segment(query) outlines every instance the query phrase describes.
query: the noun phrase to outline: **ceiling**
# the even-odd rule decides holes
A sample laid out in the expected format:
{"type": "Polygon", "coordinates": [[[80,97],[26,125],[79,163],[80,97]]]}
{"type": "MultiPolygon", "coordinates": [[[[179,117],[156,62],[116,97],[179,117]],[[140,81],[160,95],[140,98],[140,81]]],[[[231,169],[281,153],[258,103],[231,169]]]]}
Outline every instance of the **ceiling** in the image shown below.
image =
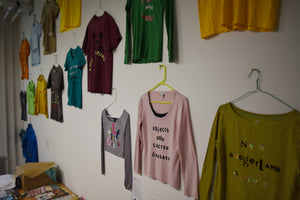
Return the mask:
{"type": "Polygon", "coordinates": [[[10,23],[14,22],[17,18],[25,14],[29,14],[30,15],[33,13],[34,9],[34,0],[0,0],[0,8],[1,14],[0,16],[2,21],[9,21],[10,23]]]}

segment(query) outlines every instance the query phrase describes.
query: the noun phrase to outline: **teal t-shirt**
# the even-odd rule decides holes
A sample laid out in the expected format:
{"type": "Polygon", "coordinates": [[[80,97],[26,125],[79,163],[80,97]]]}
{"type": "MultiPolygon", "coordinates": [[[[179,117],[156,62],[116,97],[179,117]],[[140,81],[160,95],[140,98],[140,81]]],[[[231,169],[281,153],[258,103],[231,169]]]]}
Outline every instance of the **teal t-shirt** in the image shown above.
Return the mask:
{"type": "Polygon", "coordinates": [[[68,71],[68,105],[77,107],[78,108],[82,108],[82,71],[84,66],[86,62],[82,49],[78,46],[74,49],[71,48],[67,54],[66,60],[65,63],[65,71],[68,71]]]}
{"type": "Polygon", "coordinates": [[[167,44],[169,53],[169,62],[173,62],[173,37],[174,5],[174,0],[143,0],[139,1],[135,0],[127,0],[126,7],[126,31],[125,54],[124,63],[127,64],[131,62],[131,56],[133,63],[139,63],[162,62],[163,32],[163,22],[165,16],[166,31],[168,36],[168,40],[167,44]],[[130,41],[132,37],[133,41],[130,41]]]}

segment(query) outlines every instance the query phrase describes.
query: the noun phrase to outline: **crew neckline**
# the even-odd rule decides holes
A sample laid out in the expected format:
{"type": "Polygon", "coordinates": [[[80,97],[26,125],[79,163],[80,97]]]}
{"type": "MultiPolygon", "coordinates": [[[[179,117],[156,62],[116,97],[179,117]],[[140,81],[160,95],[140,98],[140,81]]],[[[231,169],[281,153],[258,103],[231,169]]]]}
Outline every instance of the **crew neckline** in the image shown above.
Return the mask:
{"type": "Polygon", "coordinates": [[[108,121],[115,123],[122,118],[125,113],[125,109],[124,108],[120,117],[114,117],[110,116],[110,115],[107,109],[106,108],[104,109],[105,117],[106,117],[108,121]]]}
{"type": "Polygon", "coordinates": [[[176,102],[176,90],[172,91],[164,91],[167,93],[171,93],[173,96],[172,103],[169,109],[166,113],[158,113],[153,107],[152,103],[149,101],[151,101],[150,94],[151,92],[154,93],[158,93],[161,91],[154,91],[147,92],[147,103],[149,107],[150,111],[153,117],[154,116],[156,118],[160,119],[164,119],[168,117],[173,109],[174,105],[176,102]]]}
{"type": "Polygon", "coordinates": [[[243,121],[249,124],[257,126],[270,126],[285,122],[285,121],[289,120],[295,116],[298,111],[296,110],[292,110],[288,112],[279,114],[263,114],[247,111],[238,107],[231,102],[230,101],[227,105],[228,109],[232,116],[233,116],[238,120],[243,121]]]}
{"type": "Polygon", "coordinates": [[[104,13],[100,16],[96,16],[98,15],[94,14],[94,18],[97,20],[99,20],[103,18],[104,18],[107,13],[105,10],[104,13]]]}

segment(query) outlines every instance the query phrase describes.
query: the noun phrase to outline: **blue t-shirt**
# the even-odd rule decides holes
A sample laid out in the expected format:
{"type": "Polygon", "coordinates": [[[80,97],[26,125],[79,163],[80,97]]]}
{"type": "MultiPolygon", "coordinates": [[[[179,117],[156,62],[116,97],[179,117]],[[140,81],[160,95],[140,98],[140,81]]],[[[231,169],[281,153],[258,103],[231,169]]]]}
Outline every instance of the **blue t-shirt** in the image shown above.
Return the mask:
{"type": "Polygon", "coordinates": [[[28,124],[28,126],[25,133],[23,132],[20,133],[20,135],[22,143],[23,152],[23,156],[25,159],[25,163],[32,162],[39,162],[38,153],[38,148],[36,136],[35,132],[31,124],[28,124]]]}
{"type": "Polygon", "coordinates": [[[86,62],[82,49],[78,46],[74,49],[71,48],[67,54],[65,65],[65,71],[68,71],[68,105],[70,105],[74,106],[78,108],[82,108],[82,70],[86,62]]]}
{"type": "Polygon", "coordinates": [[[31,56],[31,62],[32,66],[34,66],[40,64],[40,38],[42,33],[42,29],[41,25],[37,22],[36,21],[33,25],[33,26],[30,33],[30,38],[31,56]]]}

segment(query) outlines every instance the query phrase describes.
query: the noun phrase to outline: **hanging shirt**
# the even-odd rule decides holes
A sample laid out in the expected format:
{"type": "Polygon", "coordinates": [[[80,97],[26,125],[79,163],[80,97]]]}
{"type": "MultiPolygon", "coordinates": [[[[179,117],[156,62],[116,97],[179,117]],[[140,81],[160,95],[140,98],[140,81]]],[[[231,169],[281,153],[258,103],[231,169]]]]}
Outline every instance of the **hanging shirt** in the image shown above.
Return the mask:
{"type": "Polygon", "coordinates": [[[22,143],[23,155],[23,156],[25,159],[25,163],[32,162],[39,162],[38,153],[38,148],[37,141],[36,137],[35,132],[31,124],[28,124],[25,134],[21,131],[20,135],[22,143]]]}
{"type": "Polygon", "coordinates": [[[31,65],[34,66],[40,64],[40,38],[42,33],[42,29],[41,25],[37,22],[35,22],[32,27],[31,30],[30,34],[30,38],[31,56],[31,65]]]}
{"type": "Polygon", "coordinates": [[[29,43],[26,38],[22,40],[20,47],[19,57],[21,68],[22,74],[21,79],[29,79],[29,75],[28,62],[28,57],[30,53],[30,47],[29,43]]]}
{"type": "Polygon", "coordinates": [[[28,106],[28,114],[34,115],[35,105],[34,101],[35,97],[35,85],[33,81],[29,81],[29,82],[26,89],[27,98],[28,106]]]}
{"type": "Polygon", "coordinates": [[[37,115],[38,113],[45,114],[46,118],[48,118],[48,114],[47,99],[47,84],[46,79],[45,81],[43,74],[39,75],[37,82],[35,97],[34,101],[34,105],[35,111],[34,109],[34,114],[37,115]]]}
{"type": "Polygon", "coordinates": [[[56,52],[56,43],[55,20],[57,19],[59,12],[59,6],[56,1],[57,0],[49,0],[51,1],[46,1],[43,8],[41,20],[41,24],[43,29],[44,34],[43,38],[44,54],[50,54],[56,52]]]}
{"type": "Polygon", "coordinates": [[[127,0],[126,7],[126,32],[125,55],[124,63],[127,64],[131,62],[131,56],[133,63],[139,63],[162,62],[163,31],[163,18],[165,15],[165,22],[168,36],[168,40],[169,62],[173,62],[173,33],[174,11],[174,4],[173,0],[127,0]],[[133,38],[133,41],[130,39],[133,38]],[[133,45],[131,48],[131,44],[133,45]]]}
{"type": "Polygon", "coordinates": [[[58,66],[59,67],[53,66],[49,74],[47,86],[47,88],[51,88],[51,113],[50,118],[60,122],[63,122],[63,117],[62,98],[62,91],[64,88],[64,79],[62,67],[58,66]]]}
{"type": "Polygon", "coordinates": [[[163,94],[159,91],[152,91],[142,96],[139,102],[137,126],[137,131],[135,148],[134,169],[136,173],[141,174],[142,170],[142,158],[143,160],[144,168],[143,173],[151,178],[153,178],[167,184],[178,190],[181,188],[181,172],[184,184],[184,194],[191,197],[198,199],[198,184],[199,182],[197,157],[194,142],[190,115],[188,102],[187,98],[176,91],[167,91],[163,94]],[[150,100],[161,100],[162,96],[165,101],[172,102],[172,104],[158,104],[150,103],[150,100]]]}
{"type": "Polygon", "coordinates": [[[67,54],[66,60],[65,63],[65,71],[68,71],[68,105],[74,106],[80,108],[82,108],[82,71],[84,66],[86,62],[82,49],[78,46],[74,49],[71,48],[67,54]]]}
{"type": "Polygon", "coordinates": [[[214,179],[213,200],[240,200],[244,199],[251,200],[265,199],[272,200],[294,200],[296,192],[299,191],[300,170],[300,113],[295,110],[285,114],[273,115],[265,115],[248,112],[238,108],[230,102],[220,106],[214,120],[204,163],[199,188],[201,200],[209,200],[213,181],[214,179]],[[218,160],[216,177],[214,178],[215,165],[218,160]]]}
{"type": "Polygon", "coordinates": [[[60,23],[60,32],[65,32],[75,28],[80,27],[81,23],[81,0],[57,0],[58,5],[59,4],[61,16],[60,23]]]}
{"type": "Polygon", "coordinates": [[[21,120],[27,121],[27,104],[26,93],[25,91],[21,91],[20,93],[20,97],[21,111],[21,120]]]}
{"type": "Polygon", "coordinates": [[[117,25],[111,16],[106,12],[102,16],[98,17],[95,14],[90,21],[87,27],[83,44],[82,49],[85,55],[87,55],[88,65],[88,91],[90,92],[106,94],[111,94],[112,79],[113,63],[113,51],[118,45],[121,40],[121,36],[117,25]]]}
{"type": "Polygon", "coordinates": [[[198,6],[199,16],[201,35],[202,38],[207,38],[210,36],[217,34],[231,31],[235,30],[263,32],[267,32],[274,31],[277,20],[279,3],[279,0],[262,0],[256,1],[234,0],[198,0],[198,6]]]}
{"type": "Polygon", "coordinates": [[[132,169],[131,146],[131,142],[130,121],[130,117],[128,112],[124,109],[120,118],[115,118],[111,117],[105,108],[102,113],[101,122],[102,122],[101,141],[101,158],[102,174],[105,174],[105,151],[109,152],[119,157],[124,158],[125,178],[124,183],[125,189],[131,189],[132,185],[132,169]]]}

